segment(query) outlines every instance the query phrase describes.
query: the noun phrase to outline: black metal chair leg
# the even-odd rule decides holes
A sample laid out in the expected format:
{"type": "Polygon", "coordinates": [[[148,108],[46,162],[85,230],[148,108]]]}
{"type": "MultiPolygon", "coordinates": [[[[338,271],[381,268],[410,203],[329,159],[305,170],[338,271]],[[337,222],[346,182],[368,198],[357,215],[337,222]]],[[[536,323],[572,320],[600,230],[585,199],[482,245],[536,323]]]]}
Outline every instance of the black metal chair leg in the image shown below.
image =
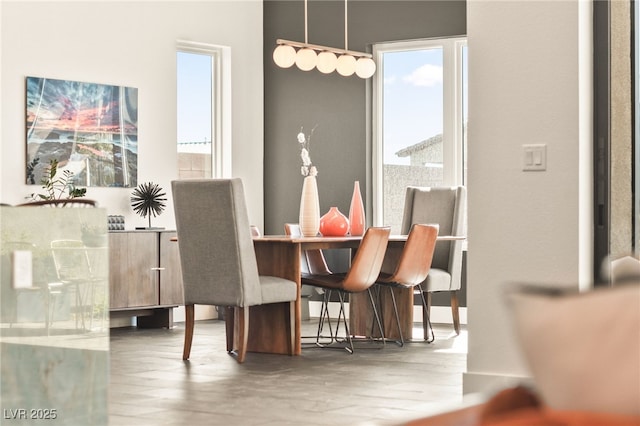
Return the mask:
{"type": "Polygon", "coordinates": [[[395,295],[392,287],[388,287],[391,294],[396,322],[397,328],[400,336],[400,340],[398,340],[394,341],[401,347],[405,346],[404,345],[404,339],[400,322],[399,317],[395,295]]]}
{"type": "Polygon", "coordinates": [[[382,344],[384,347],[385,345],[385,337],[384,332],[378,311],[375,304],[373,296],[371,292],[371,289],[369,287],[368,292],[368,293],[372,308],[374,312],[374,316],[379,328],[382,344]]]}
{"type": "Polygon", "coordinates": [[[424,340],[428,343],[432,343],[435,339],[435,335],[433,331],[432,324],[429,317],[429,313],[428,313],[426,300],[421,285],[418,285],[418,289],[419,289],[422,301],[423,307],[423,315],[425,316],[428,326],[429,329],[427,333],[428,335],[430,332],[431,338],[428,337],[430,336],[424,336],[424,340]]]}
{"type": "MultiPolygon", "coordinates": [[[[344,293],[341,291],[338,292],[340,303],[340,315],[339,313],[337,328],[339,327],[340,316],[341,314],[344,323],[346,339],[349,345],[344,348],[351,354],[353,354],[354,348],[353,344],[353,340],[349,329],[347,320],[346,316],[346,312],[344,308],[344,293]]],[[[336,335],[338,334],[336,331],[336,335]]]]}
{"type": "Polygon", "coordinates": [[[336,337],[333,332],[333,328],[331,324],[331,321],[329,313],[328,304],[330,299],[331,289],[324,292],[317,332],[316,336],[316,345],[321,346],[333,343],[336,337]],[[325,320],[328,327],[330,335],[328,337],[330,342],[326,343],[320,342],[320,338],[326,338],[327,336],[323,335],[325,324],[325,320]]]}

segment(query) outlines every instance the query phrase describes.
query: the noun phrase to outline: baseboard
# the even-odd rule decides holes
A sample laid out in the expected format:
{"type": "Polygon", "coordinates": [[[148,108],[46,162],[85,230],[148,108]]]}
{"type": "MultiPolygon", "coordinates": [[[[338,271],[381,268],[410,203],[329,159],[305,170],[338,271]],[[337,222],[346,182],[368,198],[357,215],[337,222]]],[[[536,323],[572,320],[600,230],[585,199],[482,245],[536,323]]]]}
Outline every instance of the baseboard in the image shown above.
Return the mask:
{"type": "MultiPolygon", "coordinates": [[[[215,306],[205,305],[195,305],[195,320],[200,320],[217,319],[218,315],[215,306]]],[[[173,318],[174,322],[185,322],[185,313],[184,306],[180,306],[173,309],[173,318]]]]}
{"type": "MultiPolygon", "coordinates": [[[[452,314],[450,306],[432,306],[430,314],[432,323],[445,324],[453,324],[452,314]]],[[[414,306],[414,322],[422,322],[422,306],[414,306]]],[[[460,323],[466,325],[467,323],[467,307],[460,307],[459,310],[460,323]]]]}
{"type": "Polygon", "coordinates": [[[463,375],[463,394],[468,394],[481,393],[487,395],[492,395],[503,389],[520,385],[531,386],[533,385],[532,378],[524,376],[507,375],[480,373],[473,373],[465,372],[463,375]]]}
{"type": "MultiPolygon", "coordinates": [[[[452,324],[452,319],[451,308],[448,306],[431,306],[431,320],[433,323],[444,324],[452,324]]],[[[311,317],[319,317],[322,301],[309,301],[309,313],[311,317]]],[[[329,302],[329,308],[330,316],[335,317],[339,311],[339,302],[329,302]]],[[[422,322],[422,307],[419,305],[414,307],[414,322],[422,322]]],[[[464,307],[459,308],[460,322],[462,324],[467,324],[467,308],[464,307]]],[[[345,303],[345,308],[348,318],[348,303],[345,303]]]]}
{"type": "MultiPolygon", "coordinates": [[[[444,324],[452,324],[451,308],[447,306],[431,306],[431,319],[433,323],[444,324]]],[[[200,305],[196,305],[195,310],[195,320],[215,319],[219,317],[214,306],[200,305]]],[[[310,301],[308,315],[312,317],[318,318],[320,314],[321,301],[310,301]]],[[[184,306],[180,306],[174,309],[173,314],[174,322],[185,322],[184,306]]],[[[330,315],[333,317],[337,316],[339,309],[339,302],[330,302],[329,307],[330,315]]],[[[422,310],[421,306],[414,306],[414,322],[422,322],[422,310]]],[[[461,307],[459,310],[460,320],[461,324],[467,324],[467,308],[461,307]]],[[[308,319],[308,317],[303,311],[303,319],[308,319]]],[[[345,307],[348,315],[348,303],[345,303],[345,307]]]]}

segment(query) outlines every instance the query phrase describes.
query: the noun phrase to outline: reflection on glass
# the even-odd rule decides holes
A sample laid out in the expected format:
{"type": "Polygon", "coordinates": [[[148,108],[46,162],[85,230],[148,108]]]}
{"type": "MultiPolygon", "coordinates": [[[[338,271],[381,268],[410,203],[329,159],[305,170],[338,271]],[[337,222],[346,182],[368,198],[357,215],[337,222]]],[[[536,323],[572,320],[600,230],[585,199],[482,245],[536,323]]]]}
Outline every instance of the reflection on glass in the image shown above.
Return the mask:
{"type": "MultiPolygon", "coordinates": [[[[109,317],[108,268],[109,262],[106,212],[101,208],[0,207],[0,402],[2,413],[35,423],[53,419],[62,424],[80,424],[107,425],[107,408],[109,329],[109,317]],[[17,408],[24,408],[27,412],[15,412],[17,408]]],[[[19,424],[32,424],[24,421],[19,424]]]]}

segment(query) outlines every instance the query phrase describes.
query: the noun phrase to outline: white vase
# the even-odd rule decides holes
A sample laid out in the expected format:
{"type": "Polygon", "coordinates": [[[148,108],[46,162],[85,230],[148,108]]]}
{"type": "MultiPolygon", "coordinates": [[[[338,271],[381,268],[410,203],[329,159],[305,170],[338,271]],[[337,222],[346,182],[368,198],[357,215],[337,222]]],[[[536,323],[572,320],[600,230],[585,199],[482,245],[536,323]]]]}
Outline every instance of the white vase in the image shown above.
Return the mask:
{"type": "Polygon", "coordinates": [[[320,217],[319,202],[316,178],[315,176],[306,176],[304,179],[300,204],[299,221],[300,228],[302,235],[306,237],[317,236],[320,224],[320,217]]]}

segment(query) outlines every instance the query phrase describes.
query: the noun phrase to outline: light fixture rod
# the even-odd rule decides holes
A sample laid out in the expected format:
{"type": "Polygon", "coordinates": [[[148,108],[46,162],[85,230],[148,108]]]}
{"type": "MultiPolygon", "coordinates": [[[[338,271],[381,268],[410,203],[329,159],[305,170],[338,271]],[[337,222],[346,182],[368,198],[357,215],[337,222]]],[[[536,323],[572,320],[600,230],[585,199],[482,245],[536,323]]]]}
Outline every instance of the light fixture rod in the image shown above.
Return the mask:
{"type": "Polygon", "coordinates": [[[308,43],[308,31],[307,4],[307,0],[304,1],[304,2],[305,24],[305,44],[308,43]]]}
{"type": "Polygon", "coordinates": [[[304,48],[309,48],[318,51],[329,51],[338,54],[347,54],[351,55],[355,57],[361,57],[372,58],[372,54],[363,52],[353,51],[345,49],[341,49],[319,45],[312,44],[286,40],[282,39],[277,39],[275,44],[282,45],[289,45],[293,47],[304,48]]]}
{"type": "Polygon", "coordinates": [[[347,5],[347,0],[345,0],[344,5],[345,3],[345,12],[344,16],[345,28],[345,51],[349,50],[348,49],[348,24],[347,5]]]}

